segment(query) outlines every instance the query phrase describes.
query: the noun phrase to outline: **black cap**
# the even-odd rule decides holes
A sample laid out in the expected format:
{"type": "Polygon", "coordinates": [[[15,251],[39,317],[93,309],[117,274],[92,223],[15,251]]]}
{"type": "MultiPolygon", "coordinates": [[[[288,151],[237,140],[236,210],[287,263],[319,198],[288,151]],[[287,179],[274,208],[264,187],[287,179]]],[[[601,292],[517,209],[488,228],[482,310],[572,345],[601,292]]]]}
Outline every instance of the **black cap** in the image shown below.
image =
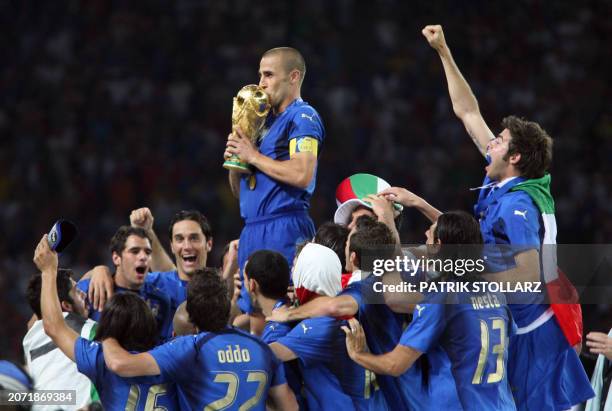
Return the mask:
{"type": "Polygon", "coordinates": [[[78,232],[77,228],[75,224],[67,220],[60,219],[55,223],[51,229],[48,234],[48,240],[50,248],[55,251],[59,253],[66,249],[76,236],[77,236],[78,232]]]}

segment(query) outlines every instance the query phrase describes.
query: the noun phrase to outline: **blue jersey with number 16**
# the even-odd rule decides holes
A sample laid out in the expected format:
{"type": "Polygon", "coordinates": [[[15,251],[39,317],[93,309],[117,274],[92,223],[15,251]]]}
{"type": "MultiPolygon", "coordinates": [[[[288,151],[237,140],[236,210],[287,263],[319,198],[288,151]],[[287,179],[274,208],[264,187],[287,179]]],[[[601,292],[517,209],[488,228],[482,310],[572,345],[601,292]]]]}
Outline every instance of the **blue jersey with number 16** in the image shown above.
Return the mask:
{"type": "Polygon", "coordinates": [[[103,355],[103,349],[101,343],[87,340],[79,337],[75,342],[74,353],[78,371],[87,376],[94,384],[99,394],[103,407],[107,410],[145,411],[151,409],[163,409],[170,411],[179,409],[176,393],[175,385],[171,383],[163,384],[159,376],[131,378],[121,377],[107,369],[103,355]]]}
{"type": "Polygon", "coordinates": [[[244,332],[229,327],[215,333],[205,332],[196,335],[184,336],[157,347],[149,352],[155,359],[161,371],[162,381],[176,381],[181,409],[247,409],[264,411],[269,388],[286,383],[283,367],[267,345],[260,340],[244,332]]]}

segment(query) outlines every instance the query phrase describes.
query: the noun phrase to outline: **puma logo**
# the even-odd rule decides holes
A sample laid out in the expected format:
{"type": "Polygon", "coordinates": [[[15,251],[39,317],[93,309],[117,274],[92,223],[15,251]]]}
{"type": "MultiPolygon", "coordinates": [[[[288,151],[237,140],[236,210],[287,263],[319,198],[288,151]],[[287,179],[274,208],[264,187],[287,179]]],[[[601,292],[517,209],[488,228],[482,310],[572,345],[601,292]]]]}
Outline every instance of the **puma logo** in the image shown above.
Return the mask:
{"type": "Polygon", "coordinates": [[[307,118],[311,121],[314,122],[314,114],[313,114],[310,116],[306,115],[308,114],[302,113],[301,116],[301,118],[307,118]]]}
{"type": "Polygon", "coordinates": [[[301,325],[303,329],[305,335],[309,329],[312,329],[312,327],[308,327],[304,324],[301,324],[301,325]]]}
{"type": "Polygon", "coordinates": [[[523,211],[515,210],[514,211],[514,215],[520,216],[527,220],[527,219],[526,215],[528,210],[523,211]]]}
{"type": "Polygon", "coordinates": [[[418,304],[415,307],[415,308],[417,311],[417,317],[420,317],[421,312],[425,309],[425,307],[418,304]]]}

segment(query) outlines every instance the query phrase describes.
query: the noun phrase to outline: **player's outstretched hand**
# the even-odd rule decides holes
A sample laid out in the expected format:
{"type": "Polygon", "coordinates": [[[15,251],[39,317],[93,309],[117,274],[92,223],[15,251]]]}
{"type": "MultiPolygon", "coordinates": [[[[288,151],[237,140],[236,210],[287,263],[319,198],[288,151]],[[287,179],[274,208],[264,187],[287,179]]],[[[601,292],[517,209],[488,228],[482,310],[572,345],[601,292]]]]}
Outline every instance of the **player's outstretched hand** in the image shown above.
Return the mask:
{"type": "Polygon", "coordinates": [[[363,353],[367,351],[367,346],[364,332],[362,327],[358,321],[354,318],[351,318],[348,322],[348,326],[341,326],[342,330],[346,333],[346,345],[349,356],[353,358],[355,354],[363,353]]]}
{"type": "Polygon", "coordinates": [[[238,270],[236,270],[233,275],[233,290],[231,302],[233,304],[235,304],[238,299],[240,295],[242,286],[242,282],[240,278],[240,274],[238,270]]]}
{"type": "Polygon", "coordinates": [[[234,239],[229,244],[227,256],[229,267],[224,267],[223,273],[229,275],[238,271],[239,267],[238,262],[238,257],[239,239],[234,239]]]}
{"type": "MultiPolygon", "coordinates": [[[[90,302],[95,310],[102,311],[106,302],[113,296],[114,284],[113,278],[109,268],[102,265],[101,266],[97,266],[91,270],[91,278],[88,290],[88,298],[90,302]]],[[[84,275],[85,276],[89,275],[89,272],[84,275]]]]}
{"type": "Polygon", "coordinates": [[[35,250],[34,256],[33,260],[39,270],[43,273],[51,273],[56,274],[58,265],[58,258],[57,253],[50,248],[47,238],[46,233],[39,242],[35,250]]]}
{"type": "Polygon", "coordinates": [[[590,349],[591,352],[595,354],[603,354],[608,360],[612,360],[612,338],[605,334],[600,332],[589,332],[586,337],[587,339],[586,344],[590,349]]]}
{"type": "Polygon", "coordinates": [[[446,42],[444,36],[443,30],[441,25],[429,25],[422,29],[422,33],[427,40],[430,46],[439,52],[443,50],[446,46],[446,42]]]}
{"type": "Polygon", "coordinates": [[[401,187],[390,187],[377,194],[383,197],[390,201],[392,201],[401,204],[406,207],[413,207],[417,206],[422,199],[418,196],[406,189],[401,187]]]}
{"type": "Polygon", "coordinates": [[[384,197],[372,194],[361,199],[368,202],[372,205],[372,210],[377,217],[379,222],[388,222],[393,223],[394,217],[393,205],[391,201],[384,197]]]}
{"type": "Polygon", "coordinates": [[[137,209],[133,210],[130,215],[130,223],[132,227],[139,227],[144,229],[147,231],[153,230],[152,229],[154,221],[154,218],[149,208],[144,207],[137,209]]]}

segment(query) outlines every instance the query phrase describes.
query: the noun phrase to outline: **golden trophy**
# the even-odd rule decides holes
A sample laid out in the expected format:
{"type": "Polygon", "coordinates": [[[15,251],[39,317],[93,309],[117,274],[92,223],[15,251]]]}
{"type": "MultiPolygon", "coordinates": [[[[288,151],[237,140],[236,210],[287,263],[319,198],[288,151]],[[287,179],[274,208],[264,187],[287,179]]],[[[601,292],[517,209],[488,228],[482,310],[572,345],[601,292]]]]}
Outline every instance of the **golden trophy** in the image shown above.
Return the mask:
{"type": "MultiPolygon", "coordinates": [[[[233,99],[232,120],[232,130],[239,126],[244,134],[254,143],[255,143],[264,125],[266,117],[270,109],[269,99],[267,95],[260,86],[251,84],[243,87],[233,99]]],[[[252,173],[248,164],[241,161],[237,155],[233,155],[224,162],[223,167],[229,170],[234,170],[240,173],[248,174],[252,173]]]]}

